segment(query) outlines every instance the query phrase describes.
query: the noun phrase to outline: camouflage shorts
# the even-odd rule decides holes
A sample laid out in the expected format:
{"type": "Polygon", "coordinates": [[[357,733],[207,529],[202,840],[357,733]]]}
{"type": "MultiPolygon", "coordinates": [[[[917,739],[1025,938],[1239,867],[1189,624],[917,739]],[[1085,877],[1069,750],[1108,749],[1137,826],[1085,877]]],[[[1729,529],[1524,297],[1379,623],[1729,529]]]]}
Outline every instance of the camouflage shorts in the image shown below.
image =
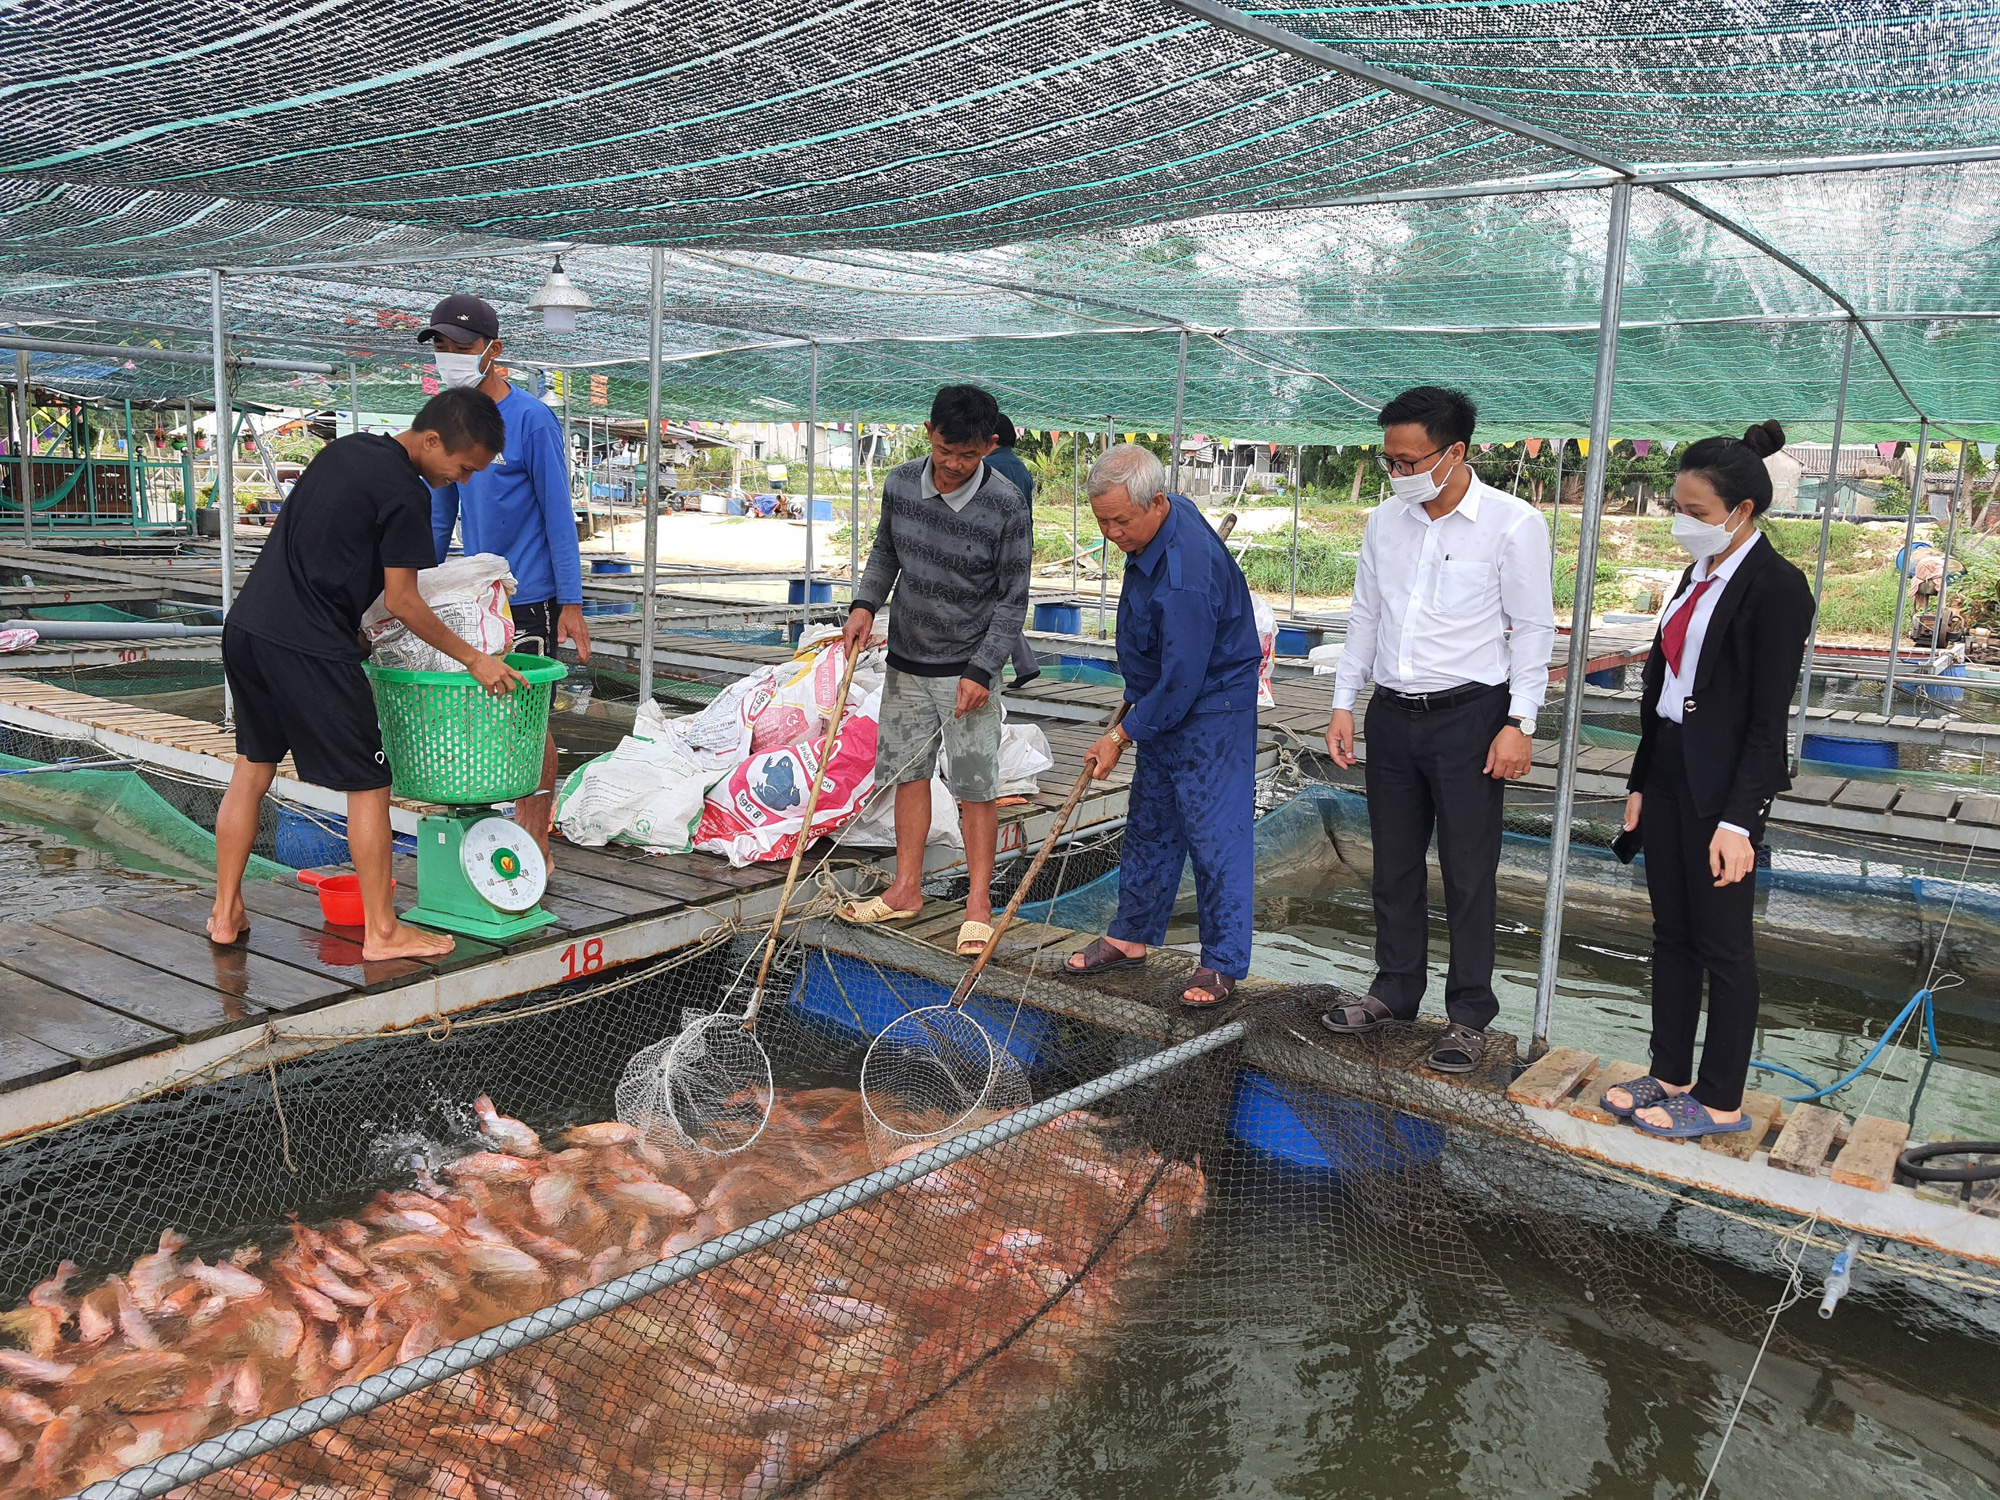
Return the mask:
{"type": "Polygon", "coordinates": [[[928,780],[936,771],[941,740],[946,762],[946,781],[954,797],[963,803],[993,802],[998,797],[1001,720],[997,692],[983,707],[959,719],[953,716],[960,677],[919,677],[889,667],[881,699],[876,768],[877,784],[897,784],[928,780]]]}

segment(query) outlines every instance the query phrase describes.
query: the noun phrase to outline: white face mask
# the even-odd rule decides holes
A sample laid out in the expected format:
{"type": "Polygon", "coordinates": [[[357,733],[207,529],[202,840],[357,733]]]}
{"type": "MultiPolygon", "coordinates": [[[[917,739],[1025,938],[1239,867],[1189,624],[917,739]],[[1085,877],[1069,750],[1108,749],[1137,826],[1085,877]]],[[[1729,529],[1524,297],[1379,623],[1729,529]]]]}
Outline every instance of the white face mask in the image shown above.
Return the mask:
{"type": "Polygon", "coordinates": [[[481,383],[486,373],[482,355],[454,353],[439,349],[434,352],[433,358],[442,385],[447,388],[475,387],[481,383]]]}
{"type": "Polygon", "coordinates": [[[1671,524],[1671,531],[1675,540],[1697,561],[1712,557],[1728,548],[1736,534],[1729,526],[1705,522],[1683,513],[1676,513],[1671,524]]]}
{"type": "Polygon", "coordinates": [[[1440,458],[1429,470],[1406,476],[1393,474],[1389,476],[1389,483],[1395,496],[1413,507],[1423,505],[1436,498],[1443,485],[1434,477],[1440,458]]]}

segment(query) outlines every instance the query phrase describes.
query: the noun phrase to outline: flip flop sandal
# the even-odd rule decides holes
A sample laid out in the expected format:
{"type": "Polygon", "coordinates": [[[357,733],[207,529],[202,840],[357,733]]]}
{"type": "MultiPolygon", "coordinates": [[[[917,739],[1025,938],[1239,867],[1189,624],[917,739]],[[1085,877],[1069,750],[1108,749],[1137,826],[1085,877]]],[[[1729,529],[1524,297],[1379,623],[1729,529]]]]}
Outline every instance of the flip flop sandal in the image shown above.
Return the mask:
{"type": "Polygon", "coordinates": [[[1478,1067],[1485,1049],[1486,1038],[1484,1033],[1462,1025],[1454,1024],[1449,1027],[1445,1036],[1429,1055],[1427,1066],[1434,1071],[1451,1074],[1470,1073],[1478,1067]]]}
{"type": "Polygon", "coordinates": [[[1182,1006],[1193,1009],[1212,1008],[1229,999],[1237,982],[1234,978],[1205,967],[1196,969],[1180,999],[1182,1006]],[[1204,994],[1210,998],[1191,999],[1187,996],[1190,991],[1204,994]]]}
{"type": "Polygon", "coordinates": [[[1333,1032],[1344,1034],[1361,1034],[1371,1032],[1385,1027],[1404,1023],[1402,1019],[1394,1015],[1384,1001],[1369,993],[1359,1001],[1338,1005],[1323,1014],[1321,1018],[1323,1025],[1333,1032]],[[1357,1013],[1362,1017],[1359,1021],[1352,1019],[1357,1013]]]}
{"type": "Polygon", "coordinates": [[[836,914],[841,920],[857,925],[870,925],[914,920],[922,915],[922,908],[907,910],[892,907],[878,895],[870,897],[864,902],[849,901],[838,908],[836,914]]]}
{"type": "Polygon", "coordinates": [[[1073,975],[1087,975],[1119,969],[1142,967],[1146,961],[1145,956],[1134,957],[1126,954],[1114,947],[1104,938],[1094,940],[1084,948],[1070,955],[1070,959],[1080,957],[1084,961],[1079,965],[1065,960],[1062,972],[1073,975]]]}
{"type": "Polygon", "coordinates": [[[1658,1106],[1671,1095],[1658,1079],[1649,1074],[1611,1087],[1625,1090],[1634,1102],[1630,1108],[1620,1108],[1608,1098],[1609,1090],[1599,1097],[1601,1107],[1622,1119],[1629,1119],[1636,1110],[1658,1106]]]}
{"type": "Polygon", "coordinates": [[[1674,1124],[1668,1128],[1656,1127],[1634,1116],[1631,1123],[1640,1132],[1657,1138],[1679,1140],[1700,1138],[1710,1135],[1742,1132],[1749,1129],[1750,1122],[1747,1116],[1735,1122],[1721,1122],[1689,1094],[1672,1095],[1656,1106],[1665,1111],[1674,1124]]]}
{"type": "Polygon", "coordinates": [[[993,928],[987,923],[967,919],[959,928],[955,945],[956,955],[963,957],[977,957],[986,950],[993,937],[993,928]]]}

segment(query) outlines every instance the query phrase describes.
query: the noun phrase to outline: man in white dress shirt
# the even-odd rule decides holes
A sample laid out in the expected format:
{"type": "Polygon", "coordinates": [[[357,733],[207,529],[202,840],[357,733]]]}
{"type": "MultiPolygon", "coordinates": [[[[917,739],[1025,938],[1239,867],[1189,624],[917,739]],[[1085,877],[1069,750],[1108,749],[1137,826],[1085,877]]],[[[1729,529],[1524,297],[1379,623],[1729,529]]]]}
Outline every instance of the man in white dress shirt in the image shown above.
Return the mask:
{"type": "Polygon", "coordinates": [[[1439,1072],[1470,1073],[1484,1056],[1485,1030],[1499,1010],[1491,981],[1495,952],[1496,891],[1505,783],[1528,772],[1537,713],[1546,695],[1554,629],[1548,534],[1535,508],[1478,480],[1467,461],[1477,408],[1458,391],[1419,386],[1398,396],[1378,413],[1384,436],[1381,459],[1395,494],[1371,514],[1363,542],[1346,642],[1338,668],[1327,745],[1336,764],[1356,763],[1354,705],[1366,682],[1376,683],[1367,714],[1366,782],[1372,838],[1377,975],[1363,1001],[1328,1012],[1322,1020],[1334,1032],[1359,1033],[1415,1019],[1427,986],[1427,850],[1436,832],[1450,938],[1445,1007],[1451,1026],[1428,1060],[1439,1072]]]}

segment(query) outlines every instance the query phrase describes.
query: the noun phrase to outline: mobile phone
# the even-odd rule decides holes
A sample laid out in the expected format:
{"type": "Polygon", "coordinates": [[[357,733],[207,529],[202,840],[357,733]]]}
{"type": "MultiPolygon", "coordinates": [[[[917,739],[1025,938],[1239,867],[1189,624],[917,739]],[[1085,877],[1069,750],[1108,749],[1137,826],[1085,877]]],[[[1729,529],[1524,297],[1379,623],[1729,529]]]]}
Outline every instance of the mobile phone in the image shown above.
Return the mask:
{"type": "Polygon", "coordinates": [[[1641,851],[1642,843],[1640,828],[1624,829],[1615,837],[1610,846],[1611,850],[1621,863],[1630,864],[1641,851]]]}

